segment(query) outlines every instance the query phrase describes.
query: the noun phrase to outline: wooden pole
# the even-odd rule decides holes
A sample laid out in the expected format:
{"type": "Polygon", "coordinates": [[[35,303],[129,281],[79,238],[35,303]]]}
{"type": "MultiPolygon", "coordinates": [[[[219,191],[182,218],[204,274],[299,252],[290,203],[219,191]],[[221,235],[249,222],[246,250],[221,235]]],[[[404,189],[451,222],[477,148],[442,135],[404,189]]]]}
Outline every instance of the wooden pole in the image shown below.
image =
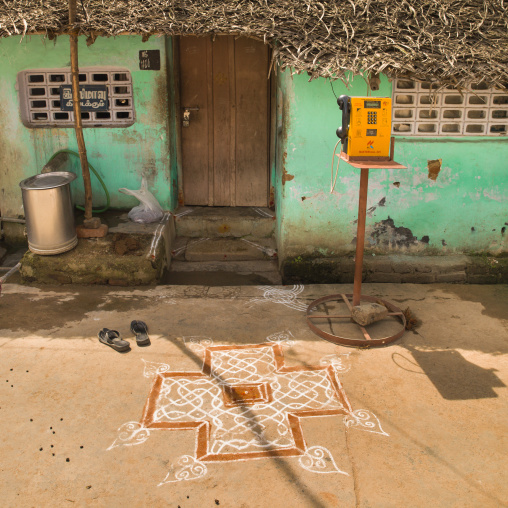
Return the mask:
{"type": "Polygon", "coordinates": [[[362,168],[361,171],[360,181],[359,200],[358,212],[357,233],[356,244],[355,269],[353,295],[353,306],[360,305],[363,267],[364,246],[366,218],[368,186],[369,168],[362,168]]]}
{"type": "Polygon", "coordinates": [[[83,178],[85,195],[85,221],[92,219],[92,192],[90,176],[85,145],[83,134],[80,103],[79,88],[78,46],[78,31],[74,26],[76,19],[76,0],[69,0],[70,43],[71,68],[72,74],[73,105],[75,124],[75,130],[83,178]]]}

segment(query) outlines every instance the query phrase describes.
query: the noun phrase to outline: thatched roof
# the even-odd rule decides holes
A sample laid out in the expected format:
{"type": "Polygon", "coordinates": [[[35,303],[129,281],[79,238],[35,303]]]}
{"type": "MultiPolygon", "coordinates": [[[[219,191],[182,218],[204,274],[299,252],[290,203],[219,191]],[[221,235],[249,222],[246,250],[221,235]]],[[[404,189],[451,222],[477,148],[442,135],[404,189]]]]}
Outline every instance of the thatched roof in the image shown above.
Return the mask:
{"type": "MultiPolygon", "coordinates": [[[[490,86],[508,87],[508,16],[502,0],[218,0],[78,0],[78,27],[82,34],[91,35],[90,42],[98,35],[113,36],[124,33],[177,35],[236,34],[259,38],[274,47],[274,58],[284,67],[292,67],[296,72],[307,71],[312,78],[320,76],[345,78],[347,71],[381,73],[393,76],[407,76],[459,87],[483,80],[490,86]]],[[[51,36],[69,32],[67,0],[1,0],[0,5],[0,37],[18,34],[45,33],[51,36]]]]}

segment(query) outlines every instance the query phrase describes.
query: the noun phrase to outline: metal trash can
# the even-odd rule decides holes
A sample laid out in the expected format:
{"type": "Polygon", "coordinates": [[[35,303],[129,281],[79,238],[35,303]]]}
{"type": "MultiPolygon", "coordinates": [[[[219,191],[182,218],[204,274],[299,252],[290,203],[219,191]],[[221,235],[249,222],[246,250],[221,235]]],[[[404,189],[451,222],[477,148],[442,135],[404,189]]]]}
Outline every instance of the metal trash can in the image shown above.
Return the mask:
{"type": "Polygon", "coordinates": [[[72,205],[70,183],[76,179],[76,175],[69,172],[51,172],[33,176],[20,182],[26,221],[29,249],[36,254],[45,255],[52,255],[65,252],[75,247],[78,243],[74,221],[74,211],[72,205]]]}

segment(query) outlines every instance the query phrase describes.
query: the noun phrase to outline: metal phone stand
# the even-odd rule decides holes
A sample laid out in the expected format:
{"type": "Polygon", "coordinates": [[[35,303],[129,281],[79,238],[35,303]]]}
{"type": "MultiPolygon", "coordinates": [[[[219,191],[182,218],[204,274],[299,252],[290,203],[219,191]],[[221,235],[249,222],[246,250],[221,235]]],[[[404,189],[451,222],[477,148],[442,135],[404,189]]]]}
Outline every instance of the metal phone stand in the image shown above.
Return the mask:
{"type": "Polygon", "coordinates": [[[357,169],[361,169],[360,181],[358,215],[354,283],[353,294],[336,294],[324,297],[314,301],[307,307],[307,323],[311,330],[319,336],[334,343],[360,347],[366,347],[383,345],[396,340],[402,336],[405,330],[406,320],[402,310],[389,302],[378,298],[361,295],[365,235],[369,169],[407,169],[407,167],[393,161],[394,139],[391,139],[390,159],[377,161],[369,160],[350,160],[343,151],[340,155],[341,159],[357,169]],[[352,321],[351,316],[352,307],[359,305],[361,301],[383,304],[389,311],[387,318],[395,318],[394,322],[397,326],[397,332],[391,335],[379,337],[371,336],[366,328],[352,321]],[[326,326],[332,329],[332,322],[339,322],[334,325],[339,326],[340,322],[353,323],[363,332],[359,338],[337,335],[324,330],[317,325],[316,321],[324,321],[326,326]],[[333,314],[313,313],[321,304],[335,302],[345,303],[350,314],[333,314]]]}

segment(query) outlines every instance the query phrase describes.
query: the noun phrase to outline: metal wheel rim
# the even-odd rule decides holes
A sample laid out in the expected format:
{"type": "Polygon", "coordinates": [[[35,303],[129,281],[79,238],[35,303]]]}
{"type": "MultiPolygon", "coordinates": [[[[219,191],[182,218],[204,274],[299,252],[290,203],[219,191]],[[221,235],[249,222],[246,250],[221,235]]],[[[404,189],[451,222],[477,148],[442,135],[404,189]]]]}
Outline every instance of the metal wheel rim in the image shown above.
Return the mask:
{"type": "MultiPolygon", "coordinates": [[[[324,331],[312,323],[312,319],[319,319],[310,313],[317,307],[323,303],[336,300],[336,301],[343,300],[350,309],[352,304],[348,301],[354,296],[351,294],[335,294],[320,298],[312,302],[308,307],[306,313],[307,323],[309,327],[315,334],[324,339],[333,343],[358,347],[382,346],[398,339],[405,333],[406,320],[402,310],[390,302],[379,298],[362,295],[360,299],[371,303],[376,303],[381,302],[387,307],[390,312],[389,317],[395,317],[400,320],[402,327],[400,331],[393,335],[375,339],[371,338],[365,328],[355,323],[362,331],[369,338],[359,339],[332,334],[324,331]]],[[[323,317],[322,319],[345,319],[345,317],[335,317],[327,318],[323,317]]]]}

